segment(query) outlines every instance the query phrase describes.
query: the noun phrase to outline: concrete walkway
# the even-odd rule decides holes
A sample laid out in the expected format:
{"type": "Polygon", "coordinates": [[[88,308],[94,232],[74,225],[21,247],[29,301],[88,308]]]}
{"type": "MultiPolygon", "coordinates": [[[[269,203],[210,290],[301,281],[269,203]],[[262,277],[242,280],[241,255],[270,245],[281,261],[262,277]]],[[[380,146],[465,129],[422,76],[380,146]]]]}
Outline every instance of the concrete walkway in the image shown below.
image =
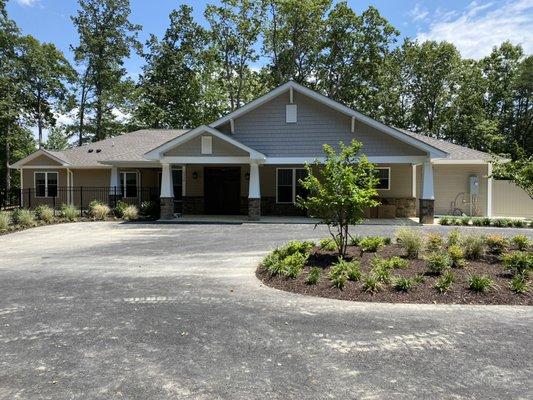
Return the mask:
{"type": "MultiPolygon", "coordinates": [[[[326,236],[325,228],[293,224],[197,225],[101,223],[58,224],[0,236],[0,399],[327,399],[533,399],[531,376],[533,372],[532,342],[533,308],[516,306],[458,306],[355,303],[297,295],[265,287],[254,277],[255,266],[268,250],[291,239],[318,239],[326,236]]],[[[397,226],[367,225],[356,228],[359,235],[393,235],[397,226]]],[[[533,236],[531,230],[498,229],[507,236],[520,232],[533,236]]],[[[449,231],[448,227],[415,227],[415,229],[449,231]]]]}

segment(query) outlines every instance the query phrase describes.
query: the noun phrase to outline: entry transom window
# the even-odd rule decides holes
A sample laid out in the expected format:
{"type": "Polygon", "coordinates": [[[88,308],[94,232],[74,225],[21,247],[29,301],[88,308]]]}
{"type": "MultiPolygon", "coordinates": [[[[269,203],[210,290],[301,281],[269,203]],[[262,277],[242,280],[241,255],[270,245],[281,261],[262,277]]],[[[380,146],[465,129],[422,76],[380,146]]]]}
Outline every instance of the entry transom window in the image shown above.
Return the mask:
{"type": "Polygon", "coordinates": [[[307,176],[307,171],[302,168],[277,168],[277,188],[276,193],[277,199],[277,203],[294,203],[298,196],[305,198],[307,195],[307,190],[303,188],[299,181],[307,176]]]}
{"type": "Polygon", "coordinates": [[[121,172],[121,190],[123,197],[128,198],[137,197],[137,172],[121,172]]]}
{"type": "Polygon", "coordinates": [[[390,168],[388,167],[378,167],[380,168],[376,168],[376,173],[378,180],[379,178],[379,183],[377,184],[376,189],[383,190],[390,190],[390,168]]]}
{"type": "Polygon", "coordinates": [[[58,172],[35,172],[35,180],[34,184],[36,192],[36,197],[57,197],[58,185],[58,172]]]}

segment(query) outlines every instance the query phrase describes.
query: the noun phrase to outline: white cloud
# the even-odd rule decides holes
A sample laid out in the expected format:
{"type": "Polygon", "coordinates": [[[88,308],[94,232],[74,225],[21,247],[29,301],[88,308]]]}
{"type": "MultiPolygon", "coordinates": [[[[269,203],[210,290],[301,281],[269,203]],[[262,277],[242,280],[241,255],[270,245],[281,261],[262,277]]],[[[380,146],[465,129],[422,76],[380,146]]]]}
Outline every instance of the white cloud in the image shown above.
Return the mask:
{"type": "Polygon", "coordinates": [[[414,21],[421,21],[425,19],[429,14],[429,11],[421,6],[419,3],[416,3],[414,8],[410,11],[409,10],[408,14],[412,19],[414,21]]]}
{"type": "Polygon", "coordinates": [[[39,0],[16,0],[19,5],[24,6],[32,7],[36,5],[41,1],[39,0]]]}
{"type": "Polygon", "coordinates": [[[421,41],[428,40],[444,40],[454,43],[458,48],[463,56],[478,59],[488,55],[493,47],[500,45],[504,40],[509,40],[514,44],[521,44],[527,54],[533,53],[533,0],[509,0],[498,4],[492,2],[483,4],[476,1],[471,2],[464,12],[457,14],[452,12],[447,14],[437,13],[430,23],[427,32],[422,32],[417,35],[417,39],[421,41]],[[446,14],[446,18],[441,17],[446,14]]]}

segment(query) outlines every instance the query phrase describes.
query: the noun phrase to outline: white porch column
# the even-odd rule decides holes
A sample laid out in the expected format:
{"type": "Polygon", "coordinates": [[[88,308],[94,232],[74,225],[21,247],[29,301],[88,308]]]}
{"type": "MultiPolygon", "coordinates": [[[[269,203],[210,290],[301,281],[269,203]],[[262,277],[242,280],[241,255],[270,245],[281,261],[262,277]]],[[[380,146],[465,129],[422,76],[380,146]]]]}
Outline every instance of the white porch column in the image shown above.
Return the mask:
{"type": "Polygon", "coordinates": [[[118,169],[115,165],[111,168],[110,185],[109,195],[114,195],[115,193],[115,188],[117,194],[120,194],[121,192],[120,180],[119,176],[118,169]]]}
{"type": "Polygon", "coordinates": [[[257,162],[250,162],[249,192],[248,200],[249,204],[248,205],[249,219],[254,220],[259,220],[261,213],[261,199],[260,188],[259,165],[257,162]]]}
{"type": "Polygon", "coordinates": [[[420,201],[419,214],[420,212],[419,219],[420,223],[425,224],[434,224],[434,180],[432,163],[430,158],[427,158],[424,162],[423,167],[423,171],[422,194],[420,201]]]}
{"type": "Polygon", "coordinates": [[[492,163],[489,162],[487,165],[487,217],[492,217],[492,210],[493,184],[493,180],[492,176],[493,168],[492,163]]]}
{"type": "Polygon", "coordinates": [[[170,163],[162,163],[161,189],[160,196],[161,215],[160,216],[161,219],[172,219],[174,216],[174,198],[172,176],[172,172],[170,163]]]}

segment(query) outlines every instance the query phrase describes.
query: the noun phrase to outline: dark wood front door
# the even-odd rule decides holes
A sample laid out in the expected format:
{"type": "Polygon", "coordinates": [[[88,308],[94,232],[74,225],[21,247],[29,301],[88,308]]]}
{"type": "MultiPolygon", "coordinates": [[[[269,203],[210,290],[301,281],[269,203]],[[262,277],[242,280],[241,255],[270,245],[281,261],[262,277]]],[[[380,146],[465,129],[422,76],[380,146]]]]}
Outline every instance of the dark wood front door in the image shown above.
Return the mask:
{"type": "Polygon", "coordinates": [[[204,167],[204,196],[205,210],[206,214],[235,215],[240,214],[240,167],[226,167],[222,168],[216,167],[204,167]]]}

